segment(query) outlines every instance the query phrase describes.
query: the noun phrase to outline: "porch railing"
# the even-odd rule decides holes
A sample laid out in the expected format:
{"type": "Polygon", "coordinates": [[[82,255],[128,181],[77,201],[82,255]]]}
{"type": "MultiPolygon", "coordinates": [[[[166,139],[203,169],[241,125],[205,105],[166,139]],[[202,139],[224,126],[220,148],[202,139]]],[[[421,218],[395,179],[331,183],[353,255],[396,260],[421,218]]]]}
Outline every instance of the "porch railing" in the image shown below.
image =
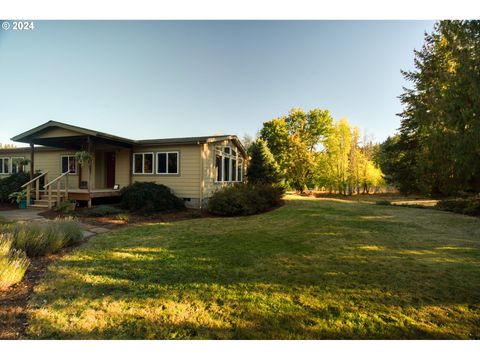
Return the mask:
{"type": "Polygon", "coordinates": [[[52,194],[52,189],[56,183],[56,201],[57,207],[60,203],[62,195],[62,190],[66,199],[67,197],[68,199],[68,176],[67,176],[70,172],[71,171],[66,171],[68,172],[63,173],[53,180],[45,185],[44,188],[46,194],[48,194],[48,208],[51,209],[53,205],[52,194]],[[61,182],[60,180],[62,179],[65,178],[65,183],[64,181],[65,186],[64,189],[61,189],[61,182]]]}
{"type": "Polygon", "coordinates": [[[34,187],[35,191],[35,198],[36,200],[40,200],[40,182],[41,178],[44,178],[44,184],[45,182],[46,184],[47,180],[48,171],[45,172],[32,179],[23,185],[22,185],[21,189],[26,187],[26,202],[28,206],[30,203],[31,194],[32,188],[32,184],[35,183],[34,187]]]}

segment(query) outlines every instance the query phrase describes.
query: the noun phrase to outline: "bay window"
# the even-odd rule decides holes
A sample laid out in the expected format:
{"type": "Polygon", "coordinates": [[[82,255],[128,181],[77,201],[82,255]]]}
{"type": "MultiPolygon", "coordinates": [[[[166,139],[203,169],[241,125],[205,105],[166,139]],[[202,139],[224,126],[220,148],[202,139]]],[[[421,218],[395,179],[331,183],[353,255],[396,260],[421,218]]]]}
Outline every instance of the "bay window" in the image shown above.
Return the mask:
{"type": "Polygon", "coordinates": [[[215,176],[216,182],[241,182],[243,179],[243,168],[242,170],[243,160],[237,150],[229,146],[224,147],[218,146],[215,149],[215,176]]]}

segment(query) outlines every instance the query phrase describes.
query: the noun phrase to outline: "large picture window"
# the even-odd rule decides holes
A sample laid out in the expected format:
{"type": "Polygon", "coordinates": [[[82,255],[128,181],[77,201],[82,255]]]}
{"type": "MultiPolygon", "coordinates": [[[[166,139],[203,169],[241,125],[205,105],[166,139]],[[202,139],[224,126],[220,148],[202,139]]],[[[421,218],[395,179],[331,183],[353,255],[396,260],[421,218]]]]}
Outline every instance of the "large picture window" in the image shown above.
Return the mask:
{"type": "Polygon", "coordinates": [[[136,174],[153,174],[153,153],[137,153],[133,154],[133,173],[136,174]]]}
{"type": "Polygon", "coordinates": [[[243,160],[236,150],[229,146],[225,147],[215,147],[215,178],[217,182],[241,182],[243,179],[243,160]]]}
{"type": "Polygon", "coordinates": [[[75,156],[71,155],[61,155],[61,172],[62,174],[70,170],[70,174],[76,174],[77,172],[77,162],[75,156]]]}
{"type": "Polygon", "coordinates": [[[157,174],[179,174],[179,154],[178,150],[173,152],[157,152],[157,174]]]}
{"type": "Polygon", "coordinates": [[[2,158],[0,158],[0,174],[9,174],[10,172],[10,158],[4,157],[2,158]]]}

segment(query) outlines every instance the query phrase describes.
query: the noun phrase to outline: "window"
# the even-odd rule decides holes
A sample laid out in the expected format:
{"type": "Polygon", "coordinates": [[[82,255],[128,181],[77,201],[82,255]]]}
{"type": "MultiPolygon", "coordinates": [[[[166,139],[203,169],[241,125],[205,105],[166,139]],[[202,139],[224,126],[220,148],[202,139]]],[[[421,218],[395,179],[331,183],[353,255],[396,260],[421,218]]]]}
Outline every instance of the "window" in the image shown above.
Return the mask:
{"type": "Polygon", "coordinates": [[[237,181],[242,182],[243,180],[243,160],[241,159],[238,160],[237,169],[237,181]]]}
{"type": "Polygon", "coordinates": [[[137,153],[133,154],[133,173],[136,174],[153,174],[153,153],[137,153]]]}
{"type": "Polygon", "coordinates": [[[12,174],[15,173],[23,172],[24,170],[24,165],[21,165],[20,162],[24,160],[24,157],[12,157],[12,161],[11,170],[12,174]]]}
{"type": "Polygon", "coordinates": [[[241,182],[243,177],[243,172],[242,168],[243,160],[239,154],[237,150],[228,146],[226,147],[215,147],[215,173],[217,182],[241,182]]]}
{"type": "Polygon", "coordinates": [[[178,163],[179,159],[179,151],[173,152],[157,152],[157,174],[178,174],[179,167],[178,163]]]}
{"type": "Polygon", "coordinates": [[[9,174],[10,172],[10,158],[4,157],[2,158],[0,158],[0,174],[9,174]]]}
{"type": "Polygon", "coordinates": [[[222,182],[222,168],[223,170],[222,163],[222,156],[218,154],[216,154],[216,160],[215,164],[216,172],[216,180],[220,182],[221,180],[222,182]]]}
{"type": "Polygon", "coordinates": [[[70,170],[70,174],[76,174],[77,172],[77,162],[75,156],[71,155],[61,155],[61,172],[62,174],[70,170]]]}

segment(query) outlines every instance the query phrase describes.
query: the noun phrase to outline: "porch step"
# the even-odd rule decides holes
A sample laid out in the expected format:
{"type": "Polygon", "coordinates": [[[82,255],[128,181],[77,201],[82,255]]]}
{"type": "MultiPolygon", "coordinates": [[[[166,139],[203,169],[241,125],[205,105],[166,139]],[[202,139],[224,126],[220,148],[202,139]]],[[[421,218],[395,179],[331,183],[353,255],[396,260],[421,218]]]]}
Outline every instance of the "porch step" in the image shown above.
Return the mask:
{"type": "Polygon", "coordinates": [[[48,209],[48,204],[32,204],[27,206],[29,207],[27,208],[43,208],[48,209]]]}
{"type": "MultiPolygon", "coordinates": [[[[39,200],[35,200],[34,203],[36,205],[44,205],[48,206],[48,199],[41,199],[39,200]]],[[[52,201],[53,204],[56,201],[52,201]]]]}

